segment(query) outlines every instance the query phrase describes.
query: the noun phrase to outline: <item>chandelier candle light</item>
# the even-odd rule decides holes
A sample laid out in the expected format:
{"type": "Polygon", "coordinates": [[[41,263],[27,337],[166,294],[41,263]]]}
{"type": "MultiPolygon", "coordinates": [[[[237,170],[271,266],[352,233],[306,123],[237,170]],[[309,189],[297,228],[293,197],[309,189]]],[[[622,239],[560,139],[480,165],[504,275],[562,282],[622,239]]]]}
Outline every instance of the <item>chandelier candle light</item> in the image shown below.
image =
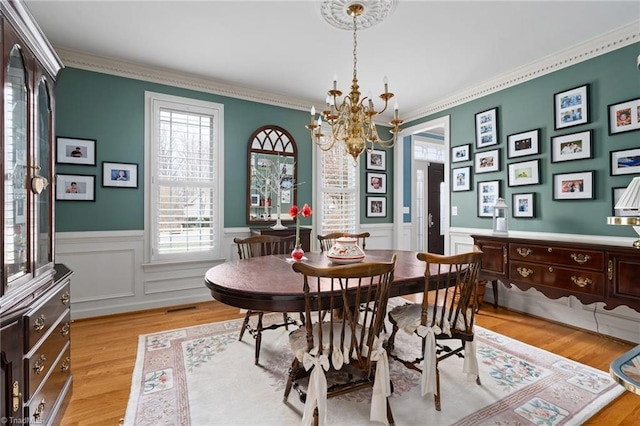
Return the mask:
{"type": "Polygon", "coordinates": [[[397,134],[402,130],[398,127],[404,122],[399,117],[399,107],[395,102],[393,119],[390,121],[392,137],[386,140],[379,137],[373,118],[385,112],[390,99],[395,95],[388,91],[388,81],[386,75],[384,79],[384,92],[378,96],[384,101],[383,108],[376,112],[371,95],[362,98],[359,89],[357,74],[357,17],[365,13],[365,7],[363,3],[356,2],[349,5],[346,10],[348,15],[353,18],[353,76],[350,93],[340,102],[339,98],[343,94],[337,87],[337,76],[334,76],[332,89],[328,91],[328,95],[326,99],[326,109],[322,111],[316,120],[315,106],[311,108],[311,122],[305,127],[310,131],[313,142],[326,151],[331,149],[337,141],[344,141],[346,151],[353,157],[355,166],[358,157],[365,149],[370,152],[374,149],[376,143],[385,148],[391,148],[397,140],[397,134]],[[331,133],[327,138],[322,132],[322,124],[324,120],[331,128],[331,133]]]}
{"type": "Polygon", "coordinates": [[[302,259],[305,254],[301,246],[300,239],[300,220],[299,216],[306,218],[311,216],[312,211],[309,205],[306,202],[301,210],[300,210],[297,205],[293,205],[289,211],[289,215],[296,221],[296,234],[295,247],[291,254],[292,259],[297,261],[302,259]]]}

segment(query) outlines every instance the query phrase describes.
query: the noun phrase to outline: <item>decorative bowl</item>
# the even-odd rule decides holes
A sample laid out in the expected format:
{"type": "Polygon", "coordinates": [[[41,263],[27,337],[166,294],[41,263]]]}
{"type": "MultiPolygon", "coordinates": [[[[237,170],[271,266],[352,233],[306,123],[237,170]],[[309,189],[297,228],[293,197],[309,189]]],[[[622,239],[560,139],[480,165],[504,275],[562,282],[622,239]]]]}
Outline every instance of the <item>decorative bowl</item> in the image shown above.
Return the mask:
{"type": "Polygon", "coordinates": [[[365,252],[357,244],[357,239],[352,237],[341,237],[336,240],[336,242],[329,250],[326,255],[328,259],[335,263],[342,264],[347,264],[361,262],[365,259],[365,252]]]}

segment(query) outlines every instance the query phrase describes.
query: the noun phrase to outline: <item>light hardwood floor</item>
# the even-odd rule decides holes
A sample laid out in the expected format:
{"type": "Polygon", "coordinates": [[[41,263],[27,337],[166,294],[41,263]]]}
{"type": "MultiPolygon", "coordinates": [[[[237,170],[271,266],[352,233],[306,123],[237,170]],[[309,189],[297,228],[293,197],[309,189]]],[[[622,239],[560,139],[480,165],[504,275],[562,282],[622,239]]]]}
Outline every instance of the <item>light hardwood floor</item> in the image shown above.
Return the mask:
{"type": "MultiPolygon", "coordinates": [[[[136,354],[138,335],[164,330],[239,318],[243,316],[237,309],[213,301],[193,305],[79,320],[72,323],[72,369],[74,384],[72,397],[63,417],[62,426],[116,426],[125,413],[136,354]]],[[[608,372],[611,360],[629,350],[635,345],[531,317],[501,308],[495,309],[490,305],[484,303],[477,317],[478,325],[576,361],[608,372]]],[[[591,425],[640,425],[640,396],[626,392],[585,424],[591,425]]]]}

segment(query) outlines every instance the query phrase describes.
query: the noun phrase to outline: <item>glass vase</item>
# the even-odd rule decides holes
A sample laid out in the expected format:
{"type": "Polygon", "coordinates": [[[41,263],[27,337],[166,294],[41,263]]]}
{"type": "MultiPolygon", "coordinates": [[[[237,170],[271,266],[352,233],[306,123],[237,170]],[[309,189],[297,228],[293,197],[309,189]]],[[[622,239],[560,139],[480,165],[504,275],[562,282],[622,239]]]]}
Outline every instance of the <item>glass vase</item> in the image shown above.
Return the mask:
{"type": "Polygon", "coordinates": [[[304,256],[305,253],[300,244],[298,244],[291,253],[291,258],[297,261],[301,260],[304,256]]]}

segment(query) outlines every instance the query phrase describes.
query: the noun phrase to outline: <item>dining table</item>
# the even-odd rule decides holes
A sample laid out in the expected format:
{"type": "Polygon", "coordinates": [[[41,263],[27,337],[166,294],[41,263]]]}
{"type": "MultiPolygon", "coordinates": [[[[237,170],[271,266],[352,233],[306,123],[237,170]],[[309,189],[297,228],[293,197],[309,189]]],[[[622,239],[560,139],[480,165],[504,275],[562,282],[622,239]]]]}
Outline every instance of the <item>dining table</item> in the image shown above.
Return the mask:
{"type": "MultiPolygon", "coordinates": [[[[292,269],[293,261],[288,253],[271,255],[228,261],[210,268],[205,275],[205,284],[209,288],[214,299],[228,305],[249,310],[279,312],[304,312],[303,276],[292,269]]],[[[367,249],[363,262],[390,262],[394,253],[397,257],[393,278],[389,296],[392,297],[420,293],[424,290],[425,263],[417,259],[417,251],[367,249]]],[[[341,267],[325,256],[323,252],[307,252],[301,261],[317,267],[341,267]]]]}

